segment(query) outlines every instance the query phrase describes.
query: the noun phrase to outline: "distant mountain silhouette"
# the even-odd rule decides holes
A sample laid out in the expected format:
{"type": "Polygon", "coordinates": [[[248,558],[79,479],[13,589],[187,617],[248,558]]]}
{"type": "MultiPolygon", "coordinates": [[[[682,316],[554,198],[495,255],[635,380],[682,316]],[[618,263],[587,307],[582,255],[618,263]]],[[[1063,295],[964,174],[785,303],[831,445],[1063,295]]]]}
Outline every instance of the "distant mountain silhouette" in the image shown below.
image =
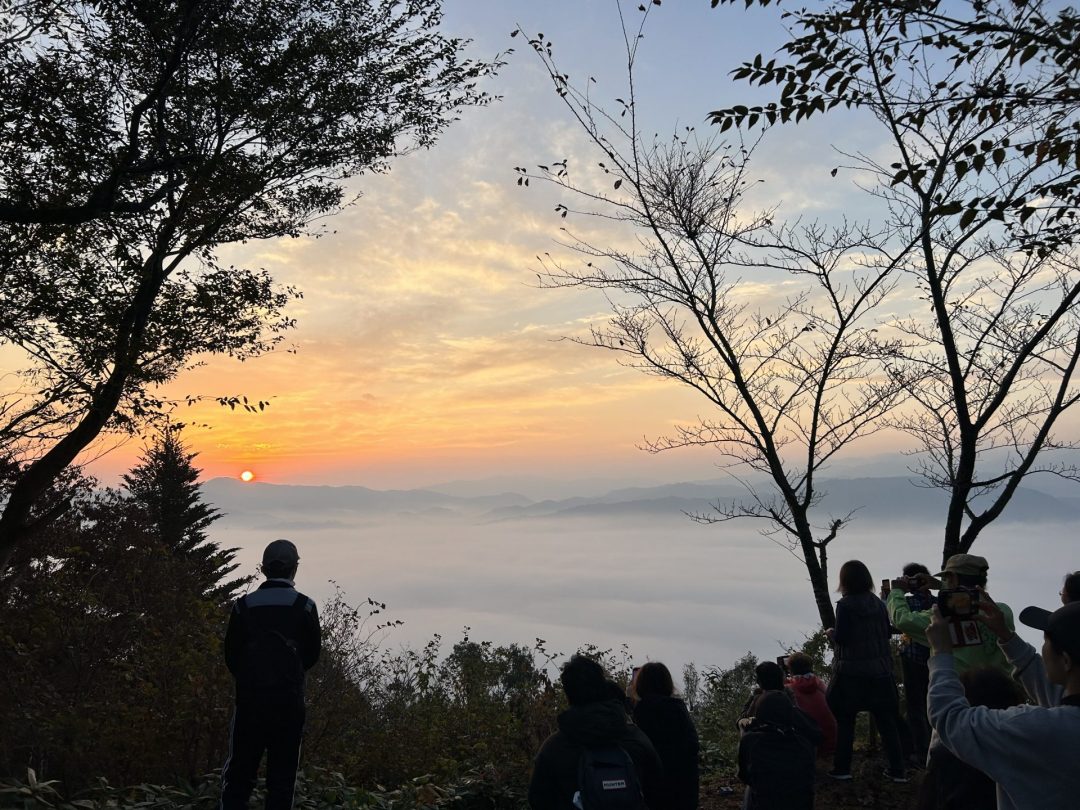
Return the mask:
{"type": "Polygon", "coordinates": [[[497,508],[531,503],[527,497],[511,493],[464,498],[423,490],[376,490],[360,486],[305,486],[259,483],[245,483],[229,478],[216,478],[205,482],[203,489],[207,500],[230,514],[249,513],[302,513],[313,516],[339,512],[353,512],[373,514],[428,513],[438,509],[448,514],[472,514],[497,508]]]}
{"type": "MultiPolygon", "coordinates": [[[[206,499],[234,518],[259,516],[259,524],[277,520],[296,526],[346,526],[357,520],[410,516],[427,520],[463,519],[481,522],[583,518],[607,520],[682,517],[684,513],[709,513],[717,502],[726,503],[747,499],[745,490],[727,480],[715,482],[693,482],[615,489],[602,495],[533,501],[526,495],[509,491],[471,496],[445,494],[427,489],[382,491],[359,486],[299,486],[241,482],[218,477],[203,485],[206,499]]],[[[944,491],[917,486],[914,476],[821,479],[817,487],[823,498],[817,513],[820,518],[841,517],[853,511],[859,524],[877,521],[918,524],[941,523],[947,503],[944,491]]],[[[1080,498],[1059,497],[1031,488],[1019,488],[999,522],[1004,523],[1070,522],[1080,518],[1080,498]]],[[[763,485],[762,495],[770,494],[763,485]]]]}

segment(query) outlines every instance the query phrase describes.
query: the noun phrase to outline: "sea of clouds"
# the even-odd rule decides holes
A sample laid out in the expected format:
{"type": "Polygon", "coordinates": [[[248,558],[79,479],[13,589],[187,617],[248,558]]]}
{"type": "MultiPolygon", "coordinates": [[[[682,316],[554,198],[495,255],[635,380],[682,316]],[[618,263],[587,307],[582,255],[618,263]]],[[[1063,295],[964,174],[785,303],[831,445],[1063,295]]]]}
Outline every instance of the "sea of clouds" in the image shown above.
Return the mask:
{"type": "MultiPolygon", "coordinates": [[[[687,485],[682,499],[675,489],[628,491],[609,497],[537,502],[519,494],[466,497],[407,491],[385,493],[359,488],[251,486],[218,479],[207,485],[207,498],[228,513],[213,529],[213,538],[237,549],[243,571],[254,571],[265,543],[278,536],[295,540],[302,556],[297,586],[323,603],[338,585],[353,603],[372,597],[389,605],[385,617],[405,622],[386,637],[385,644],[420,646],[439,633],[447,651],[468,626],[471,639],[530,645],[541,637],[549,650],[567,655],[587,643],[617,649],[626,644],[634,662],[659,659],[671,665],[728,666],[747,651],[771,659],[815,629],[818,618],[803,565],[781,544],[759,534],[762,524],[744,521],[701,526],[683,513],[707,505],[699,485],[687,485]]],[[[990,559],[990,593],[1017,610],[1030,603],[1054,607],[1063,573],[1080,568],[1071,524],[1062,519],[1074,508],[1070,500],[1038,496],[1021,504],[1017,516],[1027,518],[1000,523],[981,537],[974,551],[990,559]]],[[[853,481],[849,487],[870,503],[829,547],[831,584],[844,559],[862,558],[877,579],[898,575],[903,564],[916,559],[933,567],[940,559],[940,530],[927,513],[926,491],[908,492],[906,482],[881,480],[879,486],[853,481]]],[[[1022,630],[1028,640],[1038,641],[1037,631],[1022,630]]]]}

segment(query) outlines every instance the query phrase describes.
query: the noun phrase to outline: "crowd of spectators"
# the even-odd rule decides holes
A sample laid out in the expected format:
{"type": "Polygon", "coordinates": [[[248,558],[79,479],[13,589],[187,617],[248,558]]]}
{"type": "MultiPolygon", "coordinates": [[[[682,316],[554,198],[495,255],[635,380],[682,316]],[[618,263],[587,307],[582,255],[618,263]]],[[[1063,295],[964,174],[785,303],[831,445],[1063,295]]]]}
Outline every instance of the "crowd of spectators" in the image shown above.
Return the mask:
{"type": "MultiPolygon", "coordinates": [[[[879,594],[867,565],[854,559],[840,567],[835,626],[827,630],[833,653],[831,673],[815,673],[813,658],[800,651],[756,665],[754,686],[738,720],[738,778],[746,785],[743,810],[810,810],[819,779],[854,781],[852,762],[857,716],[871,714],[885,754],[880,778],[901,784],[919,773],[918,810],[1066,810],[1080,803],[1080,658],[1080,571],[1066,576],[1060,594],[1062,606],[1053,611],[1030,606],[1019,614],[1020,623],[1044,632],[1041,652],[1017,636],[1012,609],[989,596],[986,559],[963,553],[950,558],[939,574],[916,562],[904,566],[902,576],[882,582],[879,594]]],[[[698,737],[685,703],[676,695],[669,670],[657,661],[636,669],[627,695],[609,680],[598,663],[577,654],[563,668],[561,679],[570,707],[558,717],[559,731],[542,744],[528,791],[532,810],[696,810],[698,803],[698,737]]]]}

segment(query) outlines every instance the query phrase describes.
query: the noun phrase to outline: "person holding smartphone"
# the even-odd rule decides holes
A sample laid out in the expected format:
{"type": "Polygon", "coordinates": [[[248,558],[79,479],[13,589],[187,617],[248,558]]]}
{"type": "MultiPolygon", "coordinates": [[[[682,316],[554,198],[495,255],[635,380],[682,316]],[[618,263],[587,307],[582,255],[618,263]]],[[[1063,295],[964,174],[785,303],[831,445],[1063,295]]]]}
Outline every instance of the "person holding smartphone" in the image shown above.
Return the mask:
{"type": "MultiPolygon", "coordinates": [[[[889,618],[893,626],[917,643],[926,644],[926,632],[932,617],[930,610],[913,610],[906,598],[906,592],[924,587],[939,588],[939,602],[943,591],[963,592],[982,599],[986,588],[989,568],[987,560],[979,555],[958,554],[950,557],[936,579],[918,575],[913,578],[902,578],[894,581],[886,599],[889,618]]],[[[978,612],[970,616],[953,618],[949,623],[953,637],[953,653],[959,673],[986,667],[994,667],[1009,673],[1010,667],[998,643],[1001,636],[983,622],[978,621],[978,612]]],[[[996,602],[1010,633],[1015,629],[1012,610],[1004,602],[996,602]]]]}
{"type": "Polygon", "coordinates": [[[1024,705],[1001,710],[969,705],[959,676],[950,626],[937,605],[925,633],[931,648],[929,703],[930,721],[944,745],[962,761],[986,773],[997,785],[998,810],[1074,810],[1080,803],[1080,706],[1080,603],[1070,603],[1053,612],[1030,607],[1021,613],[1022,623],[1044,632],[1041,658],[1047,681],[1061,688],[1061,702],[1056,706],[1045,689],[1039,696],[1039,705],[1024,705]]]}

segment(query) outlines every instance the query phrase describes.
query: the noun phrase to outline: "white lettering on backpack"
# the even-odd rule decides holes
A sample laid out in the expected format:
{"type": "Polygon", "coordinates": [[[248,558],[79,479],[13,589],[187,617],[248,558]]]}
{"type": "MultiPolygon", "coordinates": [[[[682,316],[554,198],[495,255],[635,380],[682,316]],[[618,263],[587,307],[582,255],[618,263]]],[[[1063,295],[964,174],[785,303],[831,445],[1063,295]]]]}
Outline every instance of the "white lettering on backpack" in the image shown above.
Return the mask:
{"type": "Polygon", "coordinates": [[[602,780],[601,784],[603,790],[622,790],[627,788],[627,784],[625,780],[621,779],[617,779],[615,780],[602,780]]]}

